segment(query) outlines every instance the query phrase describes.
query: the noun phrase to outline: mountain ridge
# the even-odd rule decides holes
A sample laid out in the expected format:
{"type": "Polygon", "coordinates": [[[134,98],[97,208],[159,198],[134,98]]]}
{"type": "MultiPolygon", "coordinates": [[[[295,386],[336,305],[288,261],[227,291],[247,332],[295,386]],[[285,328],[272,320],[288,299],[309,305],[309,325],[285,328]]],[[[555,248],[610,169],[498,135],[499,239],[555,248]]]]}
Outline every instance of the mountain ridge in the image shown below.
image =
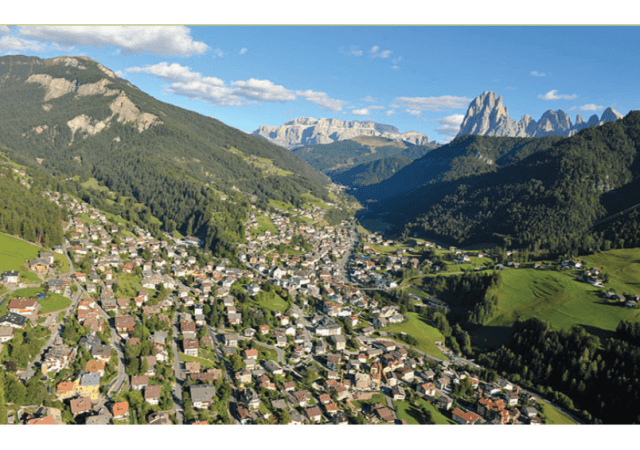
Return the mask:
{"type": "Polygon", "coordinates": [[[304,146],[320,144],[328,144],[360,136],[375,136],[408,142],[415,145],[424,145],[435,144],[429,140],[429,136],[413,131],[400,133],[396,127],[371,121],[346,121],[338,119],[326,118],[317,119],[310,117],[299,117],[286,122],[280,126],[270,126],[262,125],[251,134],[290,150],[304,146]]]}
{"type": "Polygon", "coordinates": [[[161,230],[202,237],[206,248],[231,255],[234,242],[244,239],[242,223],[251,203],[267,209],[271,200],[303,205],[305,192],[328,201],[329,179],[289,151],[224,124],[218,120],[160,101],[145,93],[97,62],[85,57],[65,57],[49,59],[18,55],[0,56],[0,141],[8,158],[28,167],[40,168],[49,174],[67,179],[77,177],[81,182],[94,178],[118,194],[147,207],[148,212],[159,219],[161,230]]]}
{"type": "Polygon", "coordinates": [[[573,136],[578,132],[590,126],[597,126],[620,119],[622,115],[610,107],[605,110],[600,118],[594,113],[586,122],[579,113],[576,117],[576,122],[573,124],[568,114],[562,110],[546,110],[538,121],[526,114],[518,121],[509,117],[508,110],[503,104],[502,97],[491,91],[486,91],[471,102],[460,126],[460,130],[457,136],[462,136],[470,134],[489,136],[518,137],[539,137],[551,135],[573,136]]]}

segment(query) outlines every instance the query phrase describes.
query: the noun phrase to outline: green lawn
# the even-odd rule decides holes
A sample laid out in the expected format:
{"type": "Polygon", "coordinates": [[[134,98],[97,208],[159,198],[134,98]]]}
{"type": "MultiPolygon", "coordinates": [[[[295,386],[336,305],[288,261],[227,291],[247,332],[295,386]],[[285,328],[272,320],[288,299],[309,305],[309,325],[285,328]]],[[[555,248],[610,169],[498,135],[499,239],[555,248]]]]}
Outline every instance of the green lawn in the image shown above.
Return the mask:
{"type": "Polygon", "coordinates": [[[454,422],[445,416],[434,406],[429,402],[421,398],[419,398],[412,404],[407,401],[394,401],[394,405],[396,408],[397,415],[400,420],[406,420],[408,424],[419,424],[422,416],[419,407],[425,407],[433,413],[433,416],[437,425],[442,425],[453,424],[454,422]]]}
{"type": "Polygon", "coordinates": [[[116,294],[117,297],[123,297],[132,298],[137,296],[139,291],[142,289],[141,284],[141,279],[133,274],[127,274],[121,273],[116,276],[119,281],[118,286],[116,294]]]}
{"type": "Polygon", "coordinates": [[[542,405],[544,413],[547,419],[546,424],[568,425],[573,425],[578,423],[576,422],[565,414],[561,412],[554,407],[543,401],[540,401],[541,406],[542,405]]]}
{"type": "Polygon", "coordinates": [[[0,233],[0,271],[7,271],[18,270],[21,275],[21,282],[41,283],[41,280],[32,272],[28,268],[26,261],[37,258],[41,249],[35,245],[23,241],[14,237],[0,233]]]}
{"type": "MultiPolygon", "coordinates": [[[[48,293],[45,299],[39,300],[38,301],[41,307],[39,314],[44,314],[68,308],[72,301],[58,294],[52,293],[48,293]]],[[[28,288],[15,290],[11,294],[7,295],[7,304],[10,299],[17,298],[38,298],[39,295],[46,292],[45,287],[37,287],[33,288],[28,288]]]]}
{"type": "Polygon", "coordinates": [[[371,399],[367,400],[352,400],[351,402],[357,409],[361,409],[364,404],[370,404],[381,403],[385,405],[386,405],[386,398],[384,394],[380,393],[376,393],[372,395],[371,399]]]}
{"type": "Polygon", "coordinates": [[[448,359],[439,349],[435,344],[435,341],[444,341],[444,337],[438,329],[427,324],[418,313],[408,313],[408,320],[400,324],[394,324],[386,327],[380,330],[391,332],[404,332],[414,337],[418,342],[417,349],[425,353],[447,361],[448,359]]]}
{"type": "Polygon", "coordinates": [[[331,208],[327,205],[320,199],[316,197],[309,193],[305,193],[301,195],[306,201],[306,202],[310,204],[326,210],[330,209],[331,208]]]}
{"type": "Polygon", "coordinates": [[[606,303],[598,294],[600,290],[586,283],[580,282],[569,274],[552,271],[543,271],[532,269],[509,269],[502,272],[502,284],[497,292],[499,302],[497,315],[489,322],[487,326],[509,327],[519,318],[523,320],[533,317],[549,322],[555,329],[567,329],[574,325],[581,325],[586,327],[588,331],[595,331],[591,327],[607,331],[615,330],[620,321],[635,318],[640,315],[640,311],[606,303]]]}
{"type": "Polygon", "coordinates": [[[287,310],[289,306],[287,302],[274,292],[268,293],[270,292],[262,291],[252,298],[252,302],[263,308],[273,311],[279,310],[283,313],[287,310]]]}
{"type": "Polygon", "coordinates": [[[181,352],[179,353],[180,357],[180,361],[187,362],[198,362],[200,363],[202,367],[214,369],[215,368],[215,364],[211,361],[207,359],[198,357],[191,356],[181,352]]]}
{"type": "Polygon", "coordinates": [[[54,260],[56,261],[60,261],[61,264],[60,269],[62,273],[66,273],[70,271],[70,266],[68,258],[65,255],[57,253],[54,253],[54,260]]]}
{"type": "Polygon", "coordinates": [[[276,350],[262,346],[257,344],[257,340],[255,343],[254,341],[253,347],[256,348],[259,352],[259,358],[260,360],[265,359],[275,361],[277,362],[277,354],[276,350]]]}
{"type": "Polygon", "coordinates": [[[256,221],[258,226],[252,230],[253,234],[265,234],[266,231],[268,231],[272,234],[277,234],[278,232],[277,228],[273,224],[270,218],[266,216],[261,214],[256,214],[256,221]]]}
{"type": "Polygon", "coordinates": [[[630,249],[623,249],[613,250],[579,258],[589,263],[586,268],[596,267],[601,268],[603,272],[609,275],[609,283],[607,283],[607,288],[613,288],[619,294],[628,293],[634,295],[640,294],[640,248],[632,248],[630,249]]]}

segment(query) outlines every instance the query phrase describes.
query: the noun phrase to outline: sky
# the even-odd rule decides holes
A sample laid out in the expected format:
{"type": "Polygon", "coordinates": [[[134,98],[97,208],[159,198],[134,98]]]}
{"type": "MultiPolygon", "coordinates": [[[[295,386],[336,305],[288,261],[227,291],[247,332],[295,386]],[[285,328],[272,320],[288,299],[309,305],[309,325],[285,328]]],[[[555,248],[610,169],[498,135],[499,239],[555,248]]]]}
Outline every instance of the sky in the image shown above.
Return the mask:
{"type": "Polygon", "coordinates": [[[82,55],[95,59],[155,98],[210,116],[248,133],[263,125],[276,126],[299,116],[363,121],[368,120],[395,126],[400,132],[418,131],[441,143],[453,139],[472,99],[490,89],[502,97],[511,117],[517,120],[526,113],[537,119],[548,109],[565,110],[574,120],[577,113],[586,119],[610,106],[623,114],[640,106],[640,89],[637,83],[638,64],[637,51],[640,40],[639,27],[519,26],[74,26],[4,26],[0,28],[0,54],[24,54],[48,58],[64,55],[82,55]]]}

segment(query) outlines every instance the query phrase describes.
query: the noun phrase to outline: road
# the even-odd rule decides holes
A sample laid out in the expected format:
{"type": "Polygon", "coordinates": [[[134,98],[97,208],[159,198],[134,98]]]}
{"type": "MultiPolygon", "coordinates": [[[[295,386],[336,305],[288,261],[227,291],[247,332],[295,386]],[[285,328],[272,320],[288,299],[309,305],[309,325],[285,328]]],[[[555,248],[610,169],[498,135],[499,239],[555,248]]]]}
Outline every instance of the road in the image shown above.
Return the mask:
{"type": "Polygon", "coordinates": [[[179,425],[184,423],[184,412],[182,400],[183,396],[183,386],[185,379],[185,374],[181,367],[179,351],[178,345],[177,345],[179,333],[178,326],[178,312],[174,313],[173,330],[173,334],[174,338],[172,342],[172,345],[174,357],[174,361],[173,370],[176,381],[173,385],[172,396],[174,407],[173,409],[179,425]]]}
{"type": "Polygon", "coordinates": [[[234,424],[241,424],[232,413],[235,410],[237,402],[235,385],[233,380],[230,375],[233,371],[228,361],[224,356],[222,350],[218,344],[215,328],[208,326],[207,328],[213,344],[214,351],[219,361],[222,361],[225,367],[224,375],[226,383],[229,383],[232,388],[231,394],[227,411],[228,415],[232,419],[234,424]]]}

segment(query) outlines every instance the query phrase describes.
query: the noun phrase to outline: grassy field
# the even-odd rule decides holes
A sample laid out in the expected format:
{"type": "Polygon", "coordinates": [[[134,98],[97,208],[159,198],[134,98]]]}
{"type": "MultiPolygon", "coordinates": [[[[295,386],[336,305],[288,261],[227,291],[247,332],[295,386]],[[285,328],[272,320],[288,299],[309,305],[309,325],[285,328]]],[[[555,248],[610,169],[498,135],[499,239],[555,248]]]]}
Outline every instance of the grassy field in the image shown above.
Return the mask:
{"type": "Polygon", "coordinates": [[[555,329],[567,329],[574,325],[584,326],[589,332],[610,331],[615,330],[620,321],[635,318],[640,315],[640,311],[606,303],[599,295],[599,289],[586,283],[580,282],[569,274],[552,271],[541,271],[533,269],[512,269],[502,272],[502,284],[497,291],[498,299],[498,314],[487,325],[492,326],[510,326],[519,318],[524,320],[533,317],[549,322],[555,329]]]}
{"type": "Polygon", "coordinates": [[[546,424],[566,425],[574,425],[578,423],[569,417],[544,401],[540,401],[543,408],[544,413],[547,419],[546,424]]]}
{"type": "Polygon", "coordinates": [[[634,248],[630,249],[623,249],[613,250],[580,258],[588,263],[586,268],[595,267],[601,268],[603,272],[609,275],[609,281],[607,284],[607,288],[615,289],[616,293],[621,294],[628,293],[634,295],[640,294],[640,248],[634,248]]]}
{"type": "Polygon", "coordinates": [[[187,362],[199,362],[201,366],[207,368],[211,368],[211,369],[215,368],[215,364],[211,361],[207,359],[198,357],[191,356],[181,352],[179,353],[180,357],[180,361],[187,362]]]}
{"type": "Polygon", "coordinates": [[[7,271],[18,270],[21,275],[21,282],[41,283],[41,280],[32,272],[28,268],[25,264],[26,261],[37,258],[41,249],[35,245],[23,241],[14,237],[0,233],[0,271],[7,271]]]}
{"type": "Polygon", "coordinates": [[[386,398],[384,394],[380,393],[376,393],[372,395],[371,399],[367,400],[352,400],[351,402],[357,409],[361,409],[363,405],[364,404],[368,404],[381,403],[385,405],[386,405],[386,398]]]}
{"type": "Polygon", "coordinates": [[[277,362],[277,354],[276,350],[259,345],[255,342],[254,341],[253,347],[257,349],[259,352],[259,359],[267,359],[272,360],[277,362]]]}
{"type": "Polygon", "coordinates": [[[258,225],[257,228],[252,228],[252,234],[265,234],[266,231],[268,231],[272,234],[277,234],[278,232],[277,228],[273,224],[270,218],[266,216],[261,214],[256,214],[256,221],[258,225]]]}
{"type": "Polygon", "coordinates": [[[306,202],[310,204],[326,210],[330,209],[331,208],[327,205],[320,199],[316,197],[309,193],[306,193],[302,194],[302,198],[304,198],[306,202]]]}
{"type": "MultiPolygon", "coordinates": [[[[69,307],[72,301],[58,294],[52,293],[48,293],[44,299],[38,301],[41,307],[39,313],[40,314],[44,314],[65,309],[69,307]]],[[[7,295],[7,304],[10,299],[17,298],[38,298],[39,295],[46,292],[45,288],[41,287],[36,287],[34,288],[28,288],[15,290],[11,294],[7,295]]]]}
{"type": "Polygon", "coordinates": [[[394,324],[381,329],[388,332],[404,332],[414,337],[418,342],[417,349],[425,353],[447,361],[448,359],[439,349],[435,344],[436,341],[444,341],[444,337],[440,331],[434,327],[428,325],[418,313],[408,313],[408,320],[400,324],[394,324]]]}
{"type": "Polygon", "coordinates": [[[65,255],[57,253],[54,253],[54,260],[56,261],[60,261],[60,269],[62,273],[66,273],[70,271],[70,265],[68,259],[65,255]]]}
{"type": "Polygon", "coordinates": [[[252,298],[253,302],[254,303],[263,308],[273,311],[279,310],[284,313],[289,307],[288,303],[278,295],[275,293],[270,293],[262,291],[252,298]]]}
{"type": "Polygon", "coordinates": [[[415,405],[406,401],[394,401],[394,405],[396,408],[397,415],[400,420],[407,420],[407,424],[420,424],[421,411],[415,406],[424,407],[431,411],[437,425],[444,425],[453,424],[454,422],[442,414],[437,408],[427,401],[421,398],[420,398],[415,401],[415,405]]]}
{"type": "Polygon", "coordinates": [[[119,281],[116,296],[119,297],[125,297],[132,298],[137,296],[139,291],[142,289],[140,282],[142,281],[138,277],[132,274],[128,274],[120,273],[117,277],[119,281]]]}

